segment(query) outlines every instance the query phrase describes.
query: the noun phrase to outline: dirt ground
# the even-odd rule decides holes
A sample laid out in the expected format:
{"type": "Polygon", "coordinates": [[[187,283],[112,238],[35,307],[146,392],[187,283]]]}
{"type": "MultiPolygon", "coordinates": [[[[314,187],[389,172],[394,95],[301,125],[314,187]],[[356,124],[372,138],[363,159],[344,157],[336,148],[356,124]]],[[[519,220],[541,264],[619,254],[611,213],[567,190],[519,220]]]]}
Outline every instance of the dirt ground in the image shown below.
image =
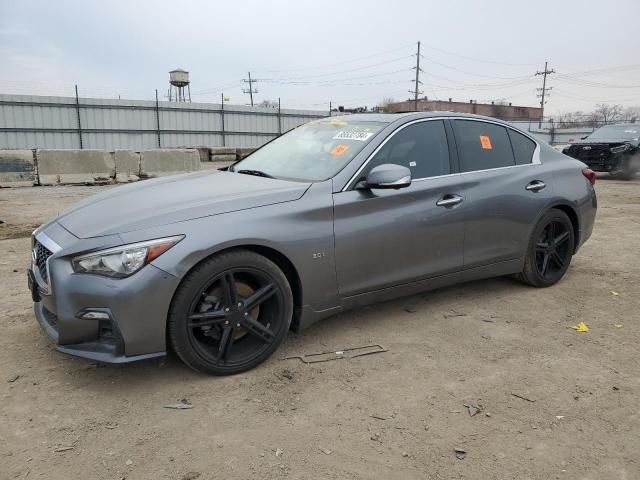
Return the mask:
{"type": "Polygon", "coordinates": [[[291,333],[279,351],[264,365],[246,374],[218,379],[194,373],[174,357],[122,366],[102,366],[55,352],[33,317],[25,272],[30,257],[28,236],[35,226],[65,206],[105,187],[43,187],[0,190],[0,307],[0,478],[91,479],[245,479],[249,478],[334,479],[640,479],[640,213],[640,180],[628,182],[600,178],[596,186],[600,203],[595,233],[574,259],[566,279],[550,289],[533,289],[504,278],[461,285],[349,312],[323,322],[300,335],[291,333]],[[384,344],[386,353],[309,365],[286,356],[372,344],[384,344]],[[162,407],[186,399],[194,408],[177,410],[162,407]],[[572,327],[584,320],[590,332],[578,334],[572,327]],[[465,405],[476,405],[482,410],[472,417],[465,405]],[[455,448],[466,451],[463,459],[456,458],[455,448]]]}

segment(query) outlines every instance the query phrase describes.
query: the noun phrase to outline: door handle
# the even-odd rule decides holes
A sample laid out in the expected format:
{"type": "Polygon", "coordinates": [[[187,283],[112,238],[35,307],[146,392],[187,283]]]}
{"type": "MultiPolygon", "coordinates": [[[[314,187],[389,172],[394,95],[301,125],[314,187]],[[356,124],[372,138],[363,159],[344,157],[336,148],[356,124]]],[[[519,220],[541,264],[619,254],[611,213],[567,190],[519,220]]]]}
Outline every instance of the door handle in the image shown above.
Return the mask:
{"type": "Polygon", "coordinates": [[[453,194],[449,194],[445,195],[439,200],[436,202],[436,206],[449,207],[459,204],[463,201],[463,197],[453,194]]]}
{"type": "Polygon", "coordinates": [[[537,180],[535,180],[531,182],[525,187],[526,190],[536,192],[546,188],[546,184],[544,182],[537,180]]]}

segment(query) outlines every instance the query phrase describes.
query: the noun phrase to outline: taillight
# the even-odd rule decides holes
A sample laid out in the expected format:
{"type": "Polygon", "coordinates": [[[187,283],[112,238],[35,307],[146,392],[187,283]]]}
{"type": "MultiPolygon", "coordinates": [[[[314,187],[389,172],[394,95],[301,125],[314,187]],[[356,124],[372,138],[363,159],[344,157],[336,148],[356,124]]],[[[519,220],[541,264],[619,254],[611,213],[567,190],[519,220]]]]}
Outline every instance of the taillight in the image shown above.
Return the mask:
{"type": "Polygon", "coordinates": [[[586,169],[582,169],[582,175],[593,185],[595,185],[596,179],[596,175],[594,171],[588,168],[584,168],[586,169]]]}

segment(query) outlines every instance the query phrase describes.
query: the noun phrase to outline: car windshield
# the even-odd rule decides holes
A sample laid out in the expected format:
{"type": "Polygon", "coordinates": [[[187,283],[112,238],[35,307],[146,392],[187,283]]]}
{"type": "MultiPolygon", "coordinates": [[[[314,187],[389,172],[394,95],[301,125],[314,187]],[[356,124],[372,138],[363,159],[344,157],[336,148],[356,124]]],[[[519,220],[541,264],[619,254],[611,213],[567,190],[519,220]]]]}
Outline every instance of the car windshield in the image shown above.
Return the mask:
{"type": "Polygon", "coordinates": [[[294,129],[269,143],[234,165],[231,171],[269,177],[308,182],[322,181],[332,177],[345,167],[385,125],[385,123],[363,121],[351,122],[346,119],[324,119],[305,124],[294,129]]]}
{"type": "Polygon", "coordinates": [[[622,141],[627,140],[638,140],[640,137],[640,124],[638,125],[610,125],[599,128],[586,138],[590,140],[618,140],[622,141]]]}

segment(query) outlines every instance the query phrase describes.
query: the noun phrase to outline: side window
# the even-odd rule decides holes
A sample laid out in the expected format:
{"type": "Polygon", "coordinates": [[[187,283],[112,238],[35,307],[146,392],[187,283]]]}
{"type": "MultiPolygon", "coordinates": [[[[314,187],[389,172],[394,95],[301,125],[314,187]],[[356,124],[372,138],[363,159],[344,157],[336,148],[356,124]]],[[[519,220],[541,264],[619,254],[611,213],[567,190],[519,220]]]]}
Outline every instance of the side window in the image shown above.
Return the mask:
{"type": "Polygon", "coordinates": [[[450,170],[448,146],[443,120],[435,120],[415,123],[404,128],[390,138],[370,161],[367,167],[367,172],[376,166],[388,163],[396,164],[405,166],[411,170],[412,178],[416,179],[449,174],[450,170]]]}
{"type": "Polygon", "coordinates": [[[532,159],[536,146],[535,142],[523,135],[513,130],[508,129],[508,133],[512,144],[516,165],[532,164],[532,159]]]}
{"type": "Polygon", "coordinates": [[[480,121],[460,120],[452,121],[459,156],[461,172],[465,172],[510,166],[515,165],[513,153],[506,127],[480,121]]]}

